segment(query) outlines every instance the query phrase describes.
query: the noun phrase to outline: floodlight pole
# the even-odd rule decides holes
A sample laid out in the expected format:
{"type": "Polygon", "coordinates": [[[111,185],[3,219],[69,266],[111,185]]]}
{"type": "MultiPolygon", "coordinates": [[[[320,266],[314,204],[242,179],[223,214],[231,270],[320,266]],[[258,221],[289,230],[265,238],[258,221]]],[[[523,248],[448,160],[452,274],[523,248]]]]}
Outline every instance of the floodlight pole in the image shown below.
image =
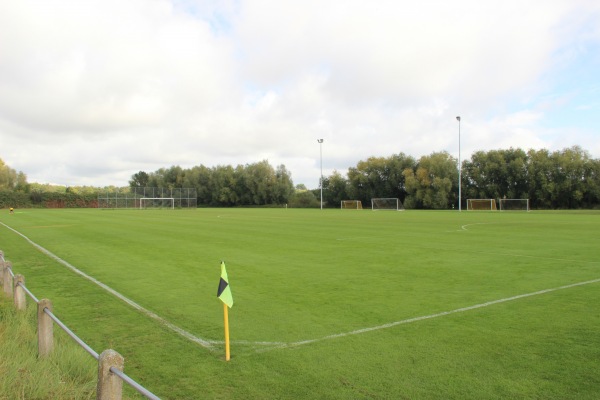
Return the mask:
{"type": "Polygon", "coordinates": [[[462,117],[458,116],[456,118],[458,122],[458,127],[459,135],[458,137],[459,141],[458,145],[459,143],[458,150],[459,148],[458,157],[458,170],[459,174],[458,183],[458,204],[459,212],[461,212],[461,172],[462,168],[461,163],[461,153],[460,126],[461,118],[462,117]]]}
{"type": "Polygon", "coordinates": [[[319,139],[317,140],[320,145],[320,208],[322,211],[323,207],[323,181],[322,162],[322,147],[323,139],[319,139]]]}

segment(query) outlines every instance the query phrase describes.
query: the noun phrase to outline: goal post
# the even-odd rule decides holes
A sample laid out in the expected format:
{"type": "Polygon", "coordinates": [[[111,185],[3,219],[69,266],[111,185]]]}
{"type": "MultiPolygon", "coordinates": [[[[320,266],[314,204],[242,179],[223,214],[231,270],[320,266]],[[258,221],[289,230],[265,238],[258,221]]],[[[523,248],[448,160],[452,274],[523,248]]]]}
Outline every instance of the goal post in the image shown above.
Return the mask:
{"type": "Polygon", "coordinates": [[[175,199],[171,197],[172,198],[159,198],[143,197],[139,199],[139,209],[156,208],[168,208],[175,209],[175,199]]]}
{"type": "Polygon", "coordinates": [[[361,210],[363,209],[361,200],[342,200],[341,203],[341,209],[343,210],[347,209],[348,210],[352,209],[353,210],[361,210]]]}
{"type": "Polygon", "coordinates": [[[404,209],[402,202],[397,198],[372,198],[371,200],[372,210],[375,211],[382,210],[386,210],[403,211],[404,209]]]}
{"type": "Polygon", "coordinates": [[[497,205],[495,199],[467,199],[467,210],[471,211],[474,210],[486,210],[488,211],[493,210],[497,210],[497,205]]]}
{"type": "Polygon", "coordinates": [[[499,199],[499,207],[500,211],[530,211],[529,204],[529,199],[508,199],[502,198],[504,199],[499,199]]]}

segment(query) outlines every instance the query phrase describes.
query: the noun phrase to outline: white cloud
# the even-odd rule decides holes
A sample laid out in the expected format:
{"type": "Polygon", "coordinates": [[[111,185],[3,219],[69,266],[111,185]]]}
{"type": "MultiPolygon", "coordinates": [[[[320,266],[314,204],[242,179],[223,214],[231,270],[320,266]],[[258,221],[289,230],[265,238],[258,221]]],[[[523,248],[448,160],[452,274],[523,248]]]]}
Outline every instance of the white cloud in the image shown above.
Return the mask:
{"type": "Polygon", "coordinates": [[[557,112],[597,103],[597,92],[580,99],[567,74],[598,66],[599,58],[593,55],[600,42],[600,6],[584,1],[552,0],[539,5],[514,1],[492,2],[470,1],[308,1],[100,0],[54,0],[50,2],[24,0],[0,4],[0,157],[13,168],[27,172],[30,180],[75,185],[125,185],[133,173],[143,170],[150,172],[161,167],[250,163],[268,159],[273,165],[286,164],[296,183],[318,186],[319,148],[316,138],[323,138],[323,172],[343,171],[370,156],[386,156],[401,152],[417,157],[444,149],[458,155],[456,115],[463,115],[463,158],[471,151],[509,147],[549,147],[578,144],[600,156],[596,135],[583,125],[550,127],[557,112]]]}

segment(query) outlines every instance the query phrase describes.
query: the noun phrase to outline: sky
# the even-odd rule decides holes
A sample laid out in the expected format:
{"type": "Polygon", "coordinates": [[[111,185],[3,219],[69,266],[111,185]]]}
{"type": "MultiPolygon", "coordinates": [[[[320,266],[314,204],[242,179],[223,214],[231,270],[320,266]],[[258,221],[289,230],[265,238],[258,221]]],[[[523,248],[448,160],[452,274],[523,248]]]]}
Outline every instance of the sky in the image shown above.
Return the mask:
{"type": "Polygon", "coordinates": [[[578,145],[595,158],[600,158],[600,2],[593,0],[500,1],[311,0],[0,0],[0,158],[12,169],[26,173],[28,182],[70,186],[125,186],[138,171],[153,172],[161,168],[251,164],[266,160],[274,167],[284,164],[294,183],[317,189],[321,170],[325,177],[336,171],[344,175],[361,160],[403,153],[416,158],[443,151],[468,160],[473,152],[508,148],[560,150],[578,145]]]}

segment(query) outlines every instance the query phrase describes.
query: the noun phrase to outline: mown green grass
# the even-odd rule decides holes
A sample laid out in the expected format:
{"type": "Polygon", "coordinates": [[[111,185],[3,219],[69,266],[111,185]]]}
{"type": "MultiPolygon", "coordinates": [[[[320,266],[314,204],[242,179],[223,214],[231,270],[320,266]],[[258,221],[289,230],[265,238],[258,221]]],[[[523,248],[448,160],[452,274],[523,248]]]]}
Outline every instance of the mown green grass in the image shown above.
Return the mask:
{"type": "Polygon", "coordinates": [[[56,314],[98,352],[112,347],[126,357],[126,373],[162,398],[279,398],[283,399],[424,398],[490,399],[521,398],[594,399],[600,390],[600,312],[600,281],[432,318],[356,334],[350,332],[587,281],[600,279],[600,212],[391,212],[272,209],[201,209],[175,211],[27,210],[12,215],[1,213],[0,221],[64,260],[168,321],[205,340],[223,341],[222,307],[216,298],[220,259],[226,262],[235,303],[230,313],[232,360],[225,363],[221,343],[208,350],[180,336],[45,255],[12,231],[0,225],[0,247],[35,295],[52,299],[56,314]]]}

